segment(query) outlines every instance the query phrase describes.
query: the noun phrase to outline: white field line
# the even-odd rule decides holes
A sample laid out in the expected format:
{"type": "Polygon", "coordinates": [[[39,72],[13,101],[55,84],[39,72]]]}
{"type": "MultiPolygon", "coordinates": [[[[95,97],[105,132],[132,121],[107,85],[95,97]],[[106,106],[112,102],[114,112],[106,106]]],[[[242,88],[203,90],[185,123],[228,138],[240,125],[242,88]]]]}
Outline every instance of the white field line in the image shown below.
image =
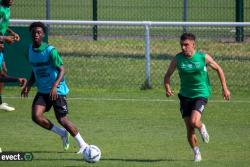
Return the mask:
{"type": "MultiPolygon", "coordinates": [[[[97,98],[91,97],[87,98],[83,97],[69,97],[66,99],[71,100],[75,100],[92,101],[122,101],[139,102],[179,102],[179,100],[167,99],[151,99],[141,98],[136,99],[130,98],[97,98]]],[[[250,103],[250,100],[232,100],[228,101],[222,100],[209,100],[209,103],[250,103]]],[[[21,100],[21,97],[13,96],[4,96],[4,98],[9,99],[16,99],[20,98],[21,100]]],[[[33,99],[34,97],[30,96],[32,97],[28,97],[28,99],[33,99]]]]}

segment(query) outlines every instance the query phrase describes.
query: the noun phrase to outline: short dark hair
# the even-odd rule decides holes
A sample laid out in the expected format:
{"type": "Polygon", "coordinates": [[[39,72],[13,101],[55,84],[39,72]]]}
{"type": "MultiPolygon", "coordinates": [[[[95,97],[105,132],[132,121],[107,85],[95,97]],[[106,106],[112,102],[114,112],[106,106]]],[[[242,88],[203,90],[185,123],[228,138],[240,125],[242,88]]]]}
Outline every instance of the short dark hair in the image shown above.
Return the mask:
{"type": "Polygon", "coordinates": [[[33,28],[37,27],[41,27],[43,30],[45,34],[46,32],[46,27],[44,23],[40,22],[33,22],[29,27],[29,31],[31,32],[33,28]]]}
{"type": "Polygon", "coordinates": [[[181,41],[187,40],[191,40],[195,41],[196,39],[195,35],[194,34],[185,32],[185,33],[182,34],[180,38],[181,41]]]}
{"type": "Polygon", "coordinates": [[[9,6],[9,0],[1,0],[0,3],[4,6],[9,6]]]}

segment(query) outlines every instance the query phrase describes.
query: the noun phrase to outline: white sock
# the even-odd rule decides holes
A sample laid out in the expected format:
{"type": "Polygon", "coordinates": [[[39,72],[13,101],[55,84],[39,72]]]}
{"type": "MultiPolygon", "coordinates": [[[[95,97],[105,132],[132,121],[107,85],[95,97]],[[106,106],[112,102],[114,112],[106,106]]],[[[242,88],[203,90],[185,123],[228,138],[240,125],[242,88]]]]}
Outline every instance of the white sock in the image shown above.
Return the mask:
{"type": "Polygon", "coordinates": [[[196,154],[200,153],[198,145],[197,147],[196,145],[193,149],[194,154],[196,154]]]}
{"type": "Polygon", "coordinates": [[[88,145],[83,139],[80,134],[81,133],[76,133],[78,134],[74,137],[80,148],[84,148],[88,146],[88,145]]]}
{"type": "Polygon", "coordinates": [[[65,134],[65,129],[57,127],[58,126],[54,125],[53,126],[51,130],[53,132],[63,137],[65,134]]]}
{"type": "Polygon", "coordinates": [[[206,128],[205,130],[205,127],[203,123],[200,129],[199,129],[201,133],[205,132],[206,128]]]}

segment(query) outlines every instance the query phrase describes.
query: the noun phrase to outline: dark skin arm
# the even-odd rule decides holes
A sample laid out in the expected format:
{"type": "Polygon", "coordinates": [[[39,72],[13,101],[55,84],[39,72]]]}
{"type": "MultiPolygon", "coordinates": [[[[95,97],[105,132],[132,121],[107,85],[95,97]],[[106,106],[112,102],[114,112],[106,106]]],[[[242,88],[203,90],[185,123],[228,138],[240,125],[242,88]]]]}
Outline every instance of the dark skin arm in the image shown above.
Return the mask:
{"type": "Polygon", "coordinates": [[[20,36],[11,29],[9,27],[7,31],[11,34],[10,35],[14,37],[14,40],[18,42],[19,40],[20,42],[20,36]]]}
{"type": "Polygon", "coordinates": [[[33,71],[32,72],[28,82],[26,82],[28,83],[24,85],[22,90],[21,93],[21,97],[28,97],[28,94],[31,88],[31,87],[35,82],[35,77],[33,71]]]}
{"type": "Polygon", "coordinates": [[[58,97],[57,91],[57,87],[63,78],[65,72],[64,70],[64,66],[59,66],[61,67],[57,67],[57,69],[59,72],[56,80],[53,85],[51,90],[50,93],[51,100],[56,100],[58,97]]]}
{"type": "Polygon", "coordinates": [[[18,82],[20,87],[22,87],[23,90],[24,85],[26,85],[27,80],[24,78],[19,78],[8,76],[3,76],[5,77],[1,76],[0,77],[0,82],[6,82],[10,83],[14,82],[18,82]]]}
{"type": "Polygon", "coordinates": [[[9,44],[13,44],[15,40],[15,37],[11,35],[7,36],[0,36],[0,42],[5,42],[9,44]]]}
{"type": "Polygon", "coordinates": [[[5,42],[9,44],[13,44],[16,40],[16,42],[20,41],[20,36],[12,30],[9,28],[8,28],[7,32],[8,31],[10,35],[4,36],[5,35],[1,36],[0,37],[0,42],[5,42]]]}

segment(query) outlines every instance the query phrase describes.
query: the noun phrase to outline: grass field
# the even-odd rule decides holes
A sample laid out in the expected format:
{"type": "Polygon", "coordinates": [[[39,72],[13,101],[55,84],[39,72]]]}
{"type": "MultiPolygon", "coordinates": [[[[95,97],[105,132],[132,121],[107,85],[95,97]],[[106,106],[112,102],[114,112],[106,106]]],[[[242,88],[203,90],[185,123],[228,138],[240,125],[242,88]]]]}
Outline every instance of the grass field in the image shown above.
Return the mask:
{"type": "MultiPolygon", "coordinates": [[[[102,149],[102,160],[96,164],[83,163],[82,156],[74,154],[78,149],[73,139],[70,150],[66,152],[62,151],[61,141],[59,137],[39,127],[32,122],[30,116],[30,106],[33,98],[26,99],[12,98],[19,96],[19,90],[10,88],[5,90],[5,101],[17,108],[16,112],[0,112],[0,128],[1,132],[0,139],[0,146],[3,151],[13,151],[32,152],[34,156],[33,162],[0,162],[0,166],[65,166],[69,167],[78,166],[98,166],[102,167],[153,166],[184,166],[188,167],[193,165],[209,167],[248,167],[250,160],[249,156],[250,150],[249,118],[250,114],[247,110],[250,106],[249,99],[249,61],[249,44],[245,42],[240,44],[236,43],[226,43],[219,41],[211,41],[205,40],[198,43],[199,48],[204,49],[215,56],[223,67],[232,93],[232,100],[228,102],[223,102],[220,91],[218,79],[215,72],[211,73],[211,79],[217,92],[212,97],[207,107],[203,118],[208,128],[212,141],[207,145],[201,143],[201,149],[203,160],[200,164],[194,164],[192,152],[186,140],[185,128],[179,112],[178,100],[174,97],[167,99],[164,94],[162,83],[164,73],[171,57],[179,50],[178,40],[152,40],[151,46],[152,52],[151,62],[153,83],[155,87],[151,90],[140,90],[140,86],[144,81],[144,67],[143,40],[114,39],[93,41],[83,40],[70,40],[65,36],[54,36],[50,38],[50,43],[56,46],[62,54],[66,70],[66,77],[72,91],[69,96],[70,118],[79,128],[81,133],[90,144],[95,144],[102,149]]],[[[178,86],[176,76],[173,82],[173,86],[177,93],[178,86]]],[[[53,112],[49,112],[48,117],[55,121],[53,112]]]]}
{"type": "MultiPolygon", "coordinates": [[[[196,165],[192,160],[193,154],[186,141],[185,128],[178,109],[178,102],[175,96],[169,99],[165,98],[163,90],[132,91],[128,90],[113,90],[95,89],[97,90],[72,89],[69,96],[70,118],[77,126],[87,142],[98,145],[102,151],[102,160],[96,164],[89,164],[84,162],[81,156],[74,154],[78,149],[72,137],[71,146],[68,152],[62,151],[62,144],[60,138],[52,133],[40,128],[31,121],[30,114],[30,107],[32,102],[32,98],[24,99],[18,99],[19,90],[15,88],[6,88],[4,100],[17,108],[15,112],[8,112],[0,111],[0,146],[3,151],[9,151],[32,152],[34,156],[33,161],[12,162],[0,161],[0,167],[11,166],[35,167],[38,166],[56,166],[73,167],[82,166],[117,167],[140,167],[148,166],[152,167],[179,166],[187,167],[192,166],[217,167],[245,167],[249,166],[250,160],[250,134],[248,133],[250,130],[250,113],[246,111],[250,105],[249,101],[245,98],[232,99],[232,102],[223,102],[222,98],[217,97],[212,98],[208,104],[205,112],[203,116],[203,120],[206,124],[210,135],[210,143],[206,145],[200,141],[200,147],[203,158],[203,161],[196,165]]],[[[46,114],[53,122],[55,121],[53,111],[46,114]]],[[[34,96],[34,89],[30,94],[34,96]]]]}
{"type": "MultiPolygon", "coordinates": [[[[3,151],[32,152],[34,156],[33,161],[12,162],[0,161],[0,167],[13,166],[32,167],[45,166],[82,167],[87,166],[110,167],[154,167],[179,166],[188,167],[192,166],[213,167],[248,167],[250,162],[250,136],[249,87],[250,81],[249,66],[250,46],[248,42],[238,43],[230,42],[235,39],[231,29],[215,29],[211,27],[205,29],[192,29],[199,37],[198,48],[213,55],[223,68],[232,94],[232,100],[225,103],[220,95],[220,84],[215,72],[210,73],[211,80],[215,91],[206,108],[203,119],[207,126],[211,140],[208,145],[202,143],[199,136],[200,145],[203,161],[198,164],[193,163],[193,154],[186,139],[185,128],[179,112],[179,106],[177,97],[166,98],[162,84],[163,76],[171,58],[179,51],[179,35],[183,27],[151,28],[151,73],[153,89],[147,90],[140,90],[141,86],[145,81],[144,34],[143,27],[121,28],[113,27],[103,28],[99,25],[99,41],[91,41],[92,26],[86,27],[59,27],[52,31],[48,41],[59,49],[64,61],[66,70],[66,77],[71,89],[69,100],[70,118],[77,126],[88,143],[98,145],[102,151],[102,158],[100,162],[95,164],[89,164],[83,161],[81,156],[74,153],[79,150],[72,137],[69,151],[63,152],[61,138],[39,127],[31,121],[30,111],[34,89],[31,93],[31,97],[27,99],[19,99],[19,89],[11,87],[5,88],[4,101],[16,107],[16,111],[12,112],[0,111],[0,146],[3,151]],[[221,40],[209,40],[210,36],[221,40]]],[[[153,6],[147,0],[142,7],[140,1],[118,1],[109,1],[112,6],[112,10],[106,1],[99,2],[98,16],[100,20],[140,20],[163,21],[178,21],[182,19],[183,8],[178,2],[172,0],[167,3],[163,0],[154,1],[158,6],[153,6]]],[[[189,20],[194,21],[234,21],[234,10],[235,0],[225,0],[221,1],[212,0],[198,3],[190,0],[189,20]],[[212,8],[215,6],[225,6],[222,8],[212,8]]],[[[75,19],[92,20],[91,0],[83,1],[78,0],[68,1],[51,1],[52,19],[75,19]]],[[[44,1],[36,1],[30,2],[21,0],[16,2],[13,11],[13,18],[45,18],[44,1]]],[[[174,74],[172,85],[176,93],[178,89],[177,74],[174,74]]],[[[46,114],[52,121],[56,122],[52,111],[46,114]]],[[[249,38],[249,28],[244,31],[249,38]]]]}

